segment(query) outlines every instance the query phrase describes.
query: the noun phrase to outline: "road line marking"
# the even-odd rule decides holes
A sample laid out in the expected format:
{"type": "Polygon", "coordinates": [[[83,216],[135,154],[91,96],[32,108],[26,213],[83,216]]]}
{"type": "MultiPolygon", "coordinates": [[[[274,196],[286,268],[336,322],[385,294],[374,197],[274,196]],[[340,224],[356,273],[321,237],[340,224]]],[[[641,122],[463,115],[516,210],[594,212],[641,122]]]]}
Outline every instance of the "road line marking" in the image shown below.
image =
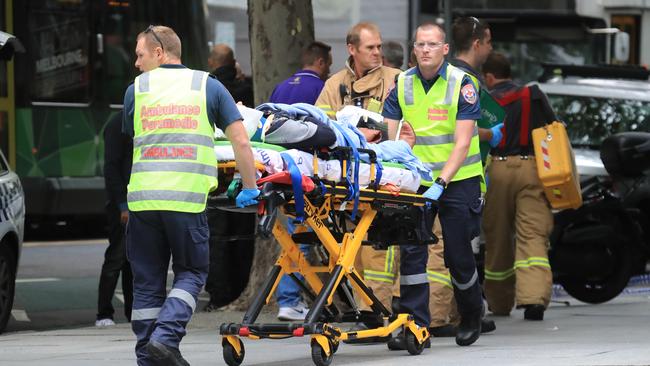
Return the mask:
{"type": "Polygon", "coordinates": [[[24,248],[46,247],[69,246],[73,246],[96,245],[108,245],[108,239],[90,239],[88,240],[79,240],[57,241],[42,241],[26,242],[22,244],[24,248]]]}
{"type": "Polygon", "coordinates": [[[25,283],[44,282],[52,282],[59,281],[62,279],[58,278],[25,278],[21,279],[18,279],[14,282],[19,283],[25,283]]]}
{"type": "Polygon", "coordinates": [[[15,309],[11,311],[12,316],[16,321],[21,322],[31,322],[31,321],[27,314],[25,310],[24,310],[15,309]]]}

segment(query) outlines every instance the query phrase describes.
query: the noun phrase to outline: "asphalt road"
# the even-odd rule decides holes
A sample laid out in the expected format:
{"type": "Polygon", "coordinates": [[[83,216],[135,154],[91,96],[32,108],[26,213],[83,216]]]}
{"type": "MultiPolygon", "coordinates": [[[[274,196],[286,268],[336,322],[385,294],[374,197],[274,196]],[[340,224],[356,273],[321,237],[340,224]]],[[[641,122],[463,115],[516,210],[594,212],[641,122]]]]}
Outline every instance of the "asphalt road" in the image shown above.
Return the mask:
{"type": "MultiPolygon", "coordinates": [[[[341,345],[332,365],[395,365],[401,363],[415,365],[650,365],[650,327],[650,286],[647,276],[636,282],[617,298],[605,304],[593,305],[578,302],[556,288],[554,302],[542,322],[523,321],[522,311],[516,309],[510,317],[493,317],[497,325],[497,331],[482,336],[474,346],[459,348],[451,338],[434,338],[432,348],[417,356],[408,356],[406,352],[389,352],[385,345],[341,345]]],[[[0,365],[46,365],[50,366],[113,365],[134,365],[135,361],[133,353],[134,337],[122,314],[119,288],[115,298],[118,326],[107,329],[94,328],[98,278],[106,240],[82,240],[70,242],[33,242],[25,244],[19,272],[14,311],[6,332],[0,338],[0,365]]],[[[223,365],[218,327],[222,322],[239,322],[244,314],[240,312],[199,312],[195,314],[181,349],[192,365],[223,365]]],[[[245,365],[311,365],[309,339],[305,337],[280,340],[244,340],[246,351],[245,365]]],[[[273,313],[263,312],[259,322],[277,322],[273,313]]]]}

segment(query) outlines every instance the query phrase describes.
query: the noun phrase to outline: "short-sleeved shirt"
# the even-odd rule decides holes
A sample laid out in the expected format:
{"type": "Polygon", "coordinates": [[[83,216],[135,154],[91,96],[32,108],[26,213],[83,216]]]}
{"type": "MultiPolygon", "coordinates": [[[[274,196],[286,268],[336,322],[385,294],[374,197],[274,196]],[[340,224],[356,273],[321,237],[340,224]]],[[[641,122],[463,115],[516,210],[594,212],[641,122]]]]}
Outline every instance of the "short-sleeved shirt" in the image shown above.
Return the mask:
{"type": "Polygon", "coordinates": [[[454,66],[477,78],[479,84],[479,88],[487,90],[486,84],[484,79],[481,73],[474,69],[471,65],[466,62],[462,60],[457,58],[453,58],[448,62],[454,66]]]}
{"type": "MultiPolygon", "coordinates": [[[[476,97],[477,93],[471,80],[466,74],[462,81],[461,90],[466,91],[468,95],[472,95],[471,90],[473,90],[473,98],[466,98],[463,92],[460,94],[458,102],[458,110],[456,120],[476,120],[481,118],[480,106],[476,97]],[[469,102],[473,100],[473,104],[469,102]]],[[[401,120],[403,115],[398,100],[398,84],[396,83],[385,102],[382,114],[385,118],[397,120],[401,120]]],[[[425,80],[417,67],[407,70],[407,75],[412,75],[416,74],[422,82],[425,92],[428,92],[440,76],[446,80],[446,73],[448,62],[444,61],[435,77],[431,80],[425,80]]]]}
{"type": "MultiPolygon", "coordinates": [[[[223,84],[213,77],[207,77],[206,94],[207,113],[209,121],[219,128],[225,131],[226,127],[237,120],[241,120],[242,117],[232,97],[223,84]]],[[[124,98],[124,115],[122,132],[132,137],[134,136],[134,119],[135,99],[134,86],[132,83],[127,89],[124,98]]],[[[179,69],[186,68],[185,65],[168,64],[159,66],[163,68],[175,68],[179,69]]]]}
{"type": "Polygon", "coordinates": [[[314,104],[321,92],[325,83],[316,72],[309,70],[301,70],[296,73],[276,86],[269,100],[272,103],[283,103],[287,104],[302,103],[314,104]]]}

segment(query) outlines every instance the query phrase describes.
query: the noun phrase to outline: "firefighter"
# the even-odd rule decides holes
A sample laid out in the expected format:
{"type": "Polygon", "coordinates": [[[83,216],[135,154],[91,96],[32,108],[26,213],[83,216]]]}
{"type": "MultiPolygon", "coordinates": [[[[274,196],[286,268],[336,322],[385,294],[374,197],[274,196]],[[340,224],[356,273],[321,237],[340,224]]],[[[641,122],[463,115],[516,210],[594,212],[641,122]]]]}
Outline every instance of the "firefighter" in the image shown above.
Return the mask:
{"type": "MultiPolygon", "coordinates": [[[[349,30],[346,39],[349,56],[344,68],[332,76],[326,81],[323,89],[316,102],[316,106],[324,110],[330,118],[335,118],[335,113],[347,105],[354,105],[380,114],[383,107],[383,103],[394,83],[396,76],[400,73],[399,69],[390,68],[382,65],[382,41],[379,28],[374,23],[362,22],[355,25],[349,30]]],[[[395,280],[396,272],[395,248],[391,247],[387,250],[375,250],[368,246],[363,246],[358,257],[356,266],[362,274],[366,283],[383,304],[391,304],[392,286],[395,280]]],[[[364,303],[362,309],[368,310],[364,303]]]]}
{"type": "Polygon", "coordinates": [[[189,69],[181,64],[181,41],[171,28],[163,26],[150,26],[137,36],[135,65],[142,73],[127,90],[124,99],[125,113],[123,131],[133,137],[133,162],[127,197],[129,216],[127,227],[127,253],[131,263],[134,281],[134,298],[132,316],[132,328],[137,338],[136,351],[138,365],[166,364],[175,365],[189,365],[179,352],[179,343],[186,333],[185,328],[196,308],[198,294],[206,280],[209,264],[209,232],[205,210],[208,192],[217,186],[216,160],[213,143],[214,125],[224,130],[232,144],[244,188],[236,199],[238,207],[254,204],[259,193],[256,187],[252,152],[242,120],[233,99],[221,83],[204,72],[189,69]],[[166,294],[167,274],[171,256],[174,275],[172,290],[166,294]]]}
{"type": "MultiPolygon", "coordinates": [[[[482,206],[480,184],[483,179],[483,174],[478,144],[476,121],[480,116],[480,107],[476,89],[469,75],[443,60],[449,51],[449,46],[445,41],[445,32],[439,25],[428,23],[416,28],[414,48],[418,63],[417,67],[400,74],[396,85],[387,99],[383,113],[387,124],[390,138],[394,138],[400,118],[410,122],[417,134],[414,152],[432,171],[435,182],[424,182],[420,190],[427,198],[438,201],[440,223],[445,244],[444,259],[448,268],[461,320],[456,335],[456,344],[466,346],[475,342],[480,335],[483,312],[482,296],[470,240],[479,235],[480,215],[482,206]]],[[[400,272],[400,308],[414,315],[416,323],[421,326],[428,326],[430,321],[429,304],[429,287],[426,268],[428,255],[426,246],[402,246],[400,272]]]]}
{"type": "Polygon", "coordinates": [[[514,306],[525,309],[524,318],[528,320],[543,320],[544,312],[550,301],[552,286],[552,274],[547,254],[553,219],[551,211],[538,176],[531,136],[531,130],[557,119],[542,91],[536,86],[522,87],[512,82],[510,64],[506,57],[499,53],[491,53],[483,67],[486,83],[495,98],[506,110],[504,137],[498,146],[491,150],[492,162],[488,168],[489,186],[486,197],[485,217],[483,221],[483,229],[486,239],[485,281],[484,286],[489,309],[493,314],[507,316],[514,306]]]}

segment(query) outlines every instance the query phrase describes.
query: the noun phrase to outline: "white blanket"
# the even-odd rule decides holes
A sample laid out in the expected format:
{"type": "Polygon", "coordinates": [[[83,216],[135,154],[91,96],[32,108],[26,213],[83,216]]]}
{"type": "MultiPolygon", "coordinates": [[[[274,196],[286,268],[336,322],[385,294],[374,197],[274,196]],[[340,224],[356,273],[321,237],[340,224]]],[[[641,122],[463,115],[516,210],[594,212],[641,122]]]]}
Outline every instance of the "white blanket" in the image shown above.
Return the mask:
{"type": "MultiPolygon", "coordinates": [[[[420,178],[418,174],[407,169],[383,166],[382,174],[380,185],[392,184],[397,187],[403,192],[412,193],[416,192],[420,185],[420,178]]],[[[274,150],[253,147],[253,152],[255,160],[260,162],[264,165],[266,172],[271,174],[286,170],[284,162],[279,152],[274,150]]],[[[341,166],[338,160],[324,160],[318,159],[318,175],[323,179],[336,182],[341,181],[341,166]]],[[[284,151],[291,156],[302,174],[309,176],[313,176],[313,157],[311,154],[298,150],[293,149],[284,151]]],[[[231,146],[216,146],[215,149],[218,161],[230,161],[234,160],[234,153],[231,146]]],[[[370,164],[361,164],[359,175],[359,186],[363,188],[367,187],[370,183],[370,164]]]]}

